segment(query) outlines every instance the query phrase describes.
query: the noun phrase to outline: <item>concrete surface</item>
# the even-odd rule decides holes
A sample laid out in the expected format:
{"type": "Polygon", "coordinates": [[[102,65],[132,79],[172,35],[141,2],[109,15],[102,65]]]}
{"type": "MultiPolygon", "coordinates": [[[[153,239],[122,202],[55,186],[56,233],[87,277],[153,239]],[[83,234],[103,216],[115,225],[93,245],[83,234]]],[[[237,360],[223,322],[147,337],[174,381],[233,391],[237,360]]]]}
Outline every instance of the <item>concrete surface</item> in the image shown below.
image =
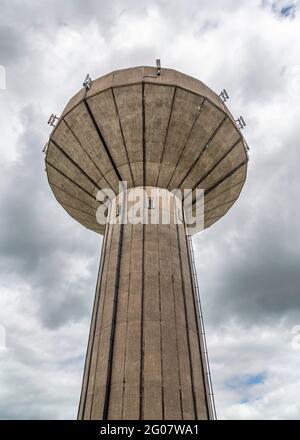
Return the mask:
{"type": "Polygon", "coordinates": [[[93,81],[89,91],[82,90],[70,100],[50,137],[46,158],[46,169],[50,185],[56,198],[71,216],[85,226],[104,235],[105,226],[95,223],[97,205],[95,195],[100,188],[112,188],[117,195],[119,180],[126,180],[129,188],[144,185],[157,186],[171,190],[175,188],[195,190],[202,187],[205,192],[205,227],[210,226],[225,214],[238,197],[246,176],[247,156],[242,136],[227,108],[216,94],[200,81],[171,69],[162,69],[160,76],[156,77],[156,68],[138,67],[113,72],[93,81]],[[233,192],[230,181],[238,175],[243,176],[233,192]]]}
{"type": "MultiPolygon", "coordinates": [[[[204,382],[204,375],[201,357],[196,305],[193,289],[193,281],[186,233],[184,224],[176,224],[173,219],[169,224],[113,224],[108,225],[102,250],[102,262],[98,281],[81,396],[79,412],[79,419],[142,419],[191,420],[208,418],[208,405],[204,382]]],[[[155,207],[161,214],[164,209],[173,215],[175,209],[174,196],[170,194],[169,206],[158,204],[158,198],[154,197],[155,207]]],[[[118,197],[112,204],[110,216],[116,216],[116,204],[123,205],[118,197]]],[[[151,210],[146,206],[144,210],[146,216],[151,216],[151,210]]]]}

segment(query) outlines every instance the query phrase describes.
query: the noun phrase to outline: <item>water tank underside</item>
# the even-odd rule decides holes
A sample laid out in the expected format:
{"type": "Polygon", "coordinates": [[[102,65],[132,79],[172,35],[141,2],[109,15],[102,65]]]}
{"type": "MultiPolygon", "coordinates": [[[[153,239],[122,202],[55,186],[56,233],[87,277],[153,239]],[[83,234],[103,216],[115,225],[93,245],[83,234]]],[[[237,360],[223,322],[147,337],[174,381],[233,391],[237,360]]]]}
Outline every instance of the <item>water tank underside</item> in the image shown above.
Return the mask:
{"type": "Polygon", "coordinates": [[[96,212],[101,202],[96,200],[96,194],[101,189],[111,189],[117,194],[119,190],[119,180],[126,181],[128,188],[140,186],[155,186],[168,189],[193,190],[193,196],[189,211],[195,211],[195,189],[204,189],[204,228],[209,227],[224,215],[238,198],[245,181],[248,161],[244,139],[229,111],[219,97],[202,82],[171,69],[162,69],[160,76],[156,76],[156,68],[138,67],[113,72],[92,82],[90,90],[83,89],[71,99],[50,135],[46,156],[46,169],[49,182],[55,197],[70,215],[87,228],[103,234],[105,227],[96,221],[96,212]]]}

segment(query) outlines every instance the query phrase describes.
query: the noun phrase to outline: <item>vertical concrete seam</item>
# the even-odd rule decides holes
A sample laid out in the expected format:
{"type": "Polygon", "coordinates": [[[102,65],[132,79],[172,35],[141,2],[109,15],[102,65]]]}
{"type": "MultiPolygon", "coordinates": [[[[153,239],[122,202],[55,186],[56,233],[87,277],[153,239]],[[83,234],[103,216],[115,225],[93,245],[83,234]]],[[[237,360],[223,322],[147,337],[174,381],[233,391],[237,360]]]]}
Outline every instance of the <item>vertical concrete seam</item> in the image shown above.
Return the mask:
{"type": "Polygon", "coordinates": [[[205,179],[209,176],[220,163],[230,154],[233,150],[242,140],[241,136],[240,138],[231,145],[228,150],[214,165],[201,179],[195,186],[194,184],[193,190],[205,179]]]}
{"type": "Polygon", "coordinates": [[[165,149],[167,141],[169,131],[170,123],[172,115],[175,99],[176,94],[177,90],[177,88],[175,85],[170,110],[167,128],[166,130],[163,148],[159,162],[158,162],[160,165],[155,186],[157,187],[158,185],[159,177],[164,155],[165,153],[165,149]]]}
{"type": "Polygon", "coordinates": [[[210,211],[215,211],[217,209],[225,206],[231,204],[236,201],[236,198],[234,198],[229,200],[224,203],[220,203],[216,208],[216,206],[210,209],[206,210],[205,211],[205,216],[208,213],[212,212],[210,211]]]}
{"type": "Polygon", "coordinates": [[[206,146],[208,146],[212,141],[218,132],[225,122],[227,118],[226,114],[222,119],[209,138],[207,142],[203,145],[202,146],[198,155],[191,166],[182,179],[178,186],[179,187],[181,187],[183,183],[188,176],[193,170],[198,162],[201,158],[203,154],[206,150],[206,146]]]}
{"type": "Polygon", "coordinates": [[[197,332],[197,336],[199,352],[201,364],[202,379],[203,385],[204,394],[205,394],[206,409],[208,420],[210,417],[210,413],[209,409],[210,407],[208,399],[206,381],[204,370],[202,349],[200,339],[200,327],[198,314],[197,309],[196,301],[195,282],[191,266],[191,258],[189,246],[187,236],[186,228],[184,228],[185,241],[186,245],[190,276],[191,280],[192,295],[193,299],[195,317],[197,332]]]}
{"type": "MultiPolygon", "coordinates": [[[[173,298],[174,318],[175,329],[176,341],[177,358],[178,368],[177,367],[178,375],[178,381],[180,389],[179,390],[180,403],[181,413],[181,419],[184,420],[183,409],[182,388],[180,366],[179,348],[178,339],[178,331],[176,315],[176,300],[174,286],[174,281],[173,272],[172,274],[172,284],[173,298]]],[[[169,236],[170,252],[172,252],[171,247],[171,226],[169,223],[169,236]]]]}
{"type": "MultiPolygon", "coordinates": [[[[51,187],[54,188],[58,189],[61,192],[73,198],[73,199],[78,201],[89,208],[95,209],[95,213],[96,215],[96,210],[94,207],[83,200],[75,196],[71,193],[53,183],[51,183],[51,187]]],[[[89,212],[83,211],[80,209],[75,208],[70,205],[66,203],[63,204],[72,208],[76,210],[76,211],[91,215],[89,212]]],[[[98,200],[99,204],[104,204],[99,201],[98,200]]],[[[53,190],[53,192],[55,196],[55,192],[53,190]]]]}
{"type": "Polygon", "coordinates": [[[82,416],[83,419],[84,417],[86,406],[86,402],[90,379],[90,370],[93,350],[92,350],[95,340],[95,336],[97,324],[97,319],[101,290],[100,288],[101,284],[101,279],[103,271],[103,266],[102,266],[104,258],[106,243],[105,241],[103,249],[103,255],[101,252],[101,259],[99,267],[99,271],[97,281],[95,296],[92,314],[93,318],[94,318],[92,322],[93,326],[93,331],[91,325],[89,334],[88,345],[88,349],[86,355],[84,370],[83,381],[81,394],[79,410],[81,406],[81,401],[83,397],[82,416]],[[84,385],[84,379],[85,381],[85,391],[83,391],[84,385]]]}
{"type": "MultiPolygon", "coordinates": [[[[99,339],[96,350],[96,360],[94,376],[93,389],[91,402],[90,415],[89,419],[93,419],[92,418],[94,407],[95,388],[97,373],[99,371],[97,367],[99,358],[100,346],[102,330],[103,314],[105,306],[105,302],[107,297],[107,286],[108,272],[110,264],[111,256],[111,249],[113,241],[112,242],[114,227],[109,224],[108,233],[111,233],[110,240],[106,239],[110,247],[106,249],[106,254],[108,249],[108,255],[106,255],[107,260],[107,271],[106,276],[104,281],[102,278],[100,289],[104,283],[103,298],[101,313],[98,309],[99,318],[100,317],[98,325],[100,324],[99,335],[99,339]]],[[[97,323],[98,321],[98,315],[97,317],[97,323]]]]}
{"type": "Polygon", "coordinates": [[[127,231],[129,227],[130,229],[130,256],[129,260],[128,281],[127,300],[126,321],[125,344],[124,355],[123,376],[123,381],[122,398],[121,419],[124,420],[124,400],[126,381],[126,368],[127,352],[127,348],[128,326],[128,315],[129,307],[130,293],[131,271],[130,273],[131,267],[132,245],[132,225],[127,225],[127,231]]]}
{"type": "Polygon", "coordinates": [[[67,152],[55,141],[52,138],[51,141],[57,148],[62,154],[64,156],[83,174],[89,181],[89,182],[100,190],[101,190],[100,186],[80,167],[79,166],[77,162],[75,162],[73,158],[69,156],[67,152]]]}
{"type": "Polygon", "coordinates": [[[121,181],[123,180],[113,159],[106,142],[96,121],[88,102],[85,98],[83,101],[87,110],[88,113],[100,140],[102,143],[106,153],[111,163],[112,167],[116,174],[119,180],[121,181]]]}
{"type": "Polygon", "coordinates": [[[159,310],[160,330],[160,353],[161,373],[161,384],[162,404],[162,419],[165,420],[164,398],[164,384],[163,363],[163,358],[162,337],[162,322],[161,301],[161,292],[160,273],[161,273],[160,269],[159,246],[159,228],[157,224],[157,236],[158,256],[159,267],[158,270],[158,284],[159,304],[159,310]]]}
{"type": "Polygon", "coordinates": [[[182,157],[188,143],[191,135],[193,131],[195,125],[198,120],[199,119],[203,109],[204,103],[207,100],[204,97],[201,103],[199,111],[195,117],[193,123],[187,136],[186,142],[185,143],[179,156],[175,166],[172,172],[169,180],[167,186],[166,184],[166,188],[169,188],[169,185],[173,177],[175,171],[182,157]]]}
{"type": "Polygon", "coordinates": [[[142,82],[142,138],[143,160],[143,187],[145,187],[146,183],[146,136],[145,129],[146,131],[145,112],[145,84],[143,80],[142,82]]]}
{"type": "Polygon", "coordinates": [[[70,126],[67,121],[63,118],[62,121],[64,122],[71,133],[81,147],[82,149],[89,158],[94,165],[95,167],[98,171],[101,177],[102,178],[104,179],[108,187],[110,187],[110,185],[107,180],[105,176],[102,173],[96,162],[93,159],[83,146],[77,135],[76,135],[74,131],[70,126]]]}
{"type": "Polygon", "coordinates": [[[179,258],[180,263],[181,275],[182,289],[185,314],[185,319],[186,329],[187,341],[189,357],[189,361],[191,374],[191,383],[193,399],[194,409],[195,419],[198,420],[198,414],[196,402],[195,388],[194,381],[194,372],[192,362],[191,351],[189,333],[189,327],[187,310],[186,299],[186,294],[183,275],[183,269],[181,255],[181,249],[179,235],[179,231],[178,224],[176,224],[177,235],[177,239],[179,258]]]}
{"type": "Polygon", "coordinates": [[[91,325],[89,330],[88,343],[84,367],[82,385],[77,418],[78,419],[83,419],[85,411],[87,393],[89,381],[92,350],[94,342],[95,333],[96,329],[96,318],[99,302],[101,290],[100,288],[101,282],[101,278],[103,273],[104,259],[107,238],[108,224],[107,222],[106,227],[106,231],[104,239],[102,246],[102,250],[100,259],[99,268],[97,279],[96,288],[93,306],[92,313],[92,320],[91,325]]]}
{"type": "Polygon", "coordinates": [[[141,312],[141,347],[140,370],[140,420],[143,420],[144,410],[144,289],[145,285],[144,278],[144,234],[145,236],[144,229],[144,225],[143,223],[142,232],[143,237],[142,240],[142,289],[141,312]]]}
{"type": "Polygon", "coordinates": [[[218,182],[212,185],[209,189],[204,191],[205,196],[206,195],[208,194],[219,185],[234,174],[242,167],[248,163],[248,159],[245,160],[241,162],[241,163],[228,173],[220,179],[219,180],[218,182]]]}
{"type": "Polygon", "coordinates": [[[129,166],[130,174],[132,180],[133,186],[134,187],[136,186],[135,183],[133,175],[131,166],[131,162],[129,159],[128,152],[126,144],[120,116],[119,111],[116,100],[113,86],[111,89],[112,91],[112,95],[118,120],[118,122],[122,138],[124,146],[126,156],[128,165],[129,166]]]}
{"type": "MultiPolygon", "coordinates": [[[[141,348],[140,355],[141,353],[140,366],[140,419],[143,420],[144,418],[144,298],[145,282],[144,278],[145,276],[144,272],[145,258],[144,251],[145,253],[145,242],[144,244],[145,236],[145,226],[143,220],[142,228],[142,282],[141,315],[141,348]]],[[[146,165],[145,161],[146,157],[145,144],[145,84],[142,80],[142,116],[143,146],[143,188],[145,191],[146,173],[146,165]]],[[[143,218],[144,220],[144,206],[145,202],[143,199],[143,218]]]]}
{"type": "MultiPolygon", "coordinates": [[[[46,164],[54,169],[65,178],[71,182],[75,186],[79,188],[83,191],[88,195],[94,199],[94,196],[79,184],[73,180],[68,176],[65,174],[54,165],[47,159],[45,162],[46,162],[46,164]]],[[[99,202],[100,204],[104,204],[100,201],[99,202]]],[[[52,185],[52,184],[49,180],[50,185],[52,185]]]]}
{"type": "MultiPolygon", "coordinates": [[[[223,194],[232,190],[245,181],[241,179],[236,183],[233,184],[233,185],[228,188],[225,187],[225,189],[217,194],[217,195],[211,198],[207,203],[210,203],[223,194]]],[[[192,202],[192,206],[195,205],[198,199],[197,198],[192,202]]],[[[199,199],[203,197],[201,195],[201,197],[199,199]]]]}
{"type": "Polygon", "coordinates": [[[125,205],[125,197],[122,197],[122,201],[121,214],[119,218],[121,219],[120,226],[120,230],[118,248],[117,262],[116,271],[115,282],[114,297],[112,318],[111,333],[109,348],[108,366],[107,373],[106,386],[103,413],[103,420],[108,420],[109,405],[111,385],[113,356],[115,337],[116,321],[118,302],[119,291],[120,277],[120,272],[122,253],[124,233],[124,227],[125,205]]]}

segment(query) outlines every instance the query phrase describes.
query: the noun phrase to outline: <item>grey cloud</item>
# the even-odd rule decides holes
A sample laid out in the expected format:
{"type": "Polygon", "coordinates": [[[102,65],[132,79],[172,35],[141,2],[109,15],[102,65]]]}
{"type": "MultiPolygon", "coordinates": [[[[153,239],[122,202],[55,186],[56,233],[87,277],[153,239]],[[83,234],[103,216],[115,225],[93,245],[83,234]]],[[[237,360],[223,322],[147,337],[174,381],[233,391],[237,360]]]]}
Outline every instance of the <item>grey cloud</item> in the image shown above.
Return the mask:
{"type": "Polygon", "coordinates": [[[24,51],[26,47],[26,37],[21,41],[18,35],[13,27],[5,25],[0,23],[0,61],[2,65],[6,66],[23,55],[24,51]]]}
{"type": "Polygon", "coordinates": [[[299,206],[299,198],[300,184],[298,176],[299,151],[297,143],[297,130],[292,130],[286,141],[289,151],[285,154],[273,154],[271,150],[266,154],[258,155],[255,165],[249,167],[248,180],[239,201],[229,214],[217,225],[203,235],[195,238],[195,243],[200,261],[209,256],[209,251],[205,251],[206,246],[214,255],[214,264],[198,270],[203,289],[202,295],[205,305],[208,321],[220,324],[233,318],[242,320],[249,323],[263,322],[267,319],[279,319],[282,315],[297,314],[300,320],[300,252],[299,223],[300,219],[299,206]]]}
{"type": "Polygon", "coordinates": [[[51,327],[56,327],[71,319],[80,319],[90,311],[90,303],[87,299],[92,297],[96,275],[100,240],[88,231],[83,231],[63,210],[56,202],[48,186],[46,176],[44,172],[43,155],[41,149],[43,139],[38,129],[27,129],[42,124],[40,115],[36,113],[34,107],[28,107],[22,110],[21,119],[24,125],[25,132],[19,140],[20,148],[18,162],[6,170],[0,201],[2,215],[0,221],[0,265],[5,283],[11,285],[19,279],[32,286],[36,300],[39,304],[40,312],[40,317],[45,325],[51,327]],[[90,264],[90,278],[64,283],[64,273],[70,254],[74,256],[86,257],[96,255],[90,264]],[[56,221],[57,213],[62,221],[56,221]]]}

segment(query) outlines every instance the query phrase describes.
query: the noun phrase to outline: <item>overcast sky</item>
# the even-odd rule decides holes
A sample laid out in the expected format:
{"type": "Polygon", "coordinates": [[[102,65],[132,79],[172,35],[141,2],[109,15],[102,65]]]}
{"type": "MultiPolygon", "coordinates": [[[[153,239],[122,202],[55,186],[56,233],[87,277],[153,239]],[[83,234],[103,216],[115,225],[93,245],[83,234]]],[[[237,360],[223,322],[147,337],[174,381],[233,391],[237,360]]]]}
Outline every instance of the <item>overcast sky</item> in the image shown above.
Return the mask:
{"type": "Polygon", "coordinates": [[[242,114],[247,124],[244,134],[251,148],[247,182],[238,201],[226,216],[215,225],[193,238],[204,314],[218,418],[281,419],[300,419],[300,247],[299,229],[300,153],[299,137],[300,105],[300,1],[241,0],[105,1],[94,0],[36,1],[0,0],[0,258],[0,419],[63,419],[76,417],[102,238],[77,224],[55,200],[47,183],[42,150],[50,131],[47,121],[51,113],[59,114],[70,97],[79,90],[87,72],[94,78],[116,69],[141,65],[155,65],[155,59],[160,58],[163,67],[174,68],[200,79],[217,92],[225,87],[230,95],[228,106],[235,116],[242,114]]]}

